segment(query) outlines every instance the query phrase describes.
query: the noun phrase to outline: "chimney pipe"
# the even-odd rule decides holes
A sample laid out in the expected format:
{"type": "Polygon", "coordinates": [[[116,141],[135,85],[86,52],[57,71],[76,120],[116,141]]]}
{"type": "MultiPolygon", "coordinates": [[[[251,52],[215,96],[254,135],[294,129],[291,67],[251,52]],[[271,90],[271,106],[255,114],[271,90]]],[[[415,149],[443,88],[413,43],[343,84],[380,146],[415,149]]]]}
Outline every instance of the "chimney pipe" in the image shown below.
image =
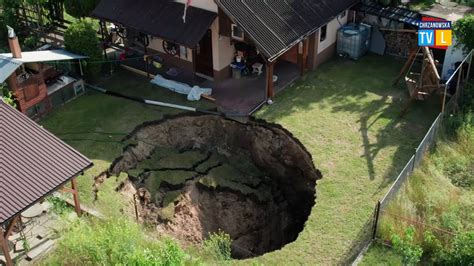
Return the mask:
{"type": "Polygon", "coordinates": [[[9,26],[7,26],[8,32],[8,41],[9,45],[13,58],[22,58],[21,51],[21,49],[18,38],[15,33],[13,28],[12,28],[9,26]]]}

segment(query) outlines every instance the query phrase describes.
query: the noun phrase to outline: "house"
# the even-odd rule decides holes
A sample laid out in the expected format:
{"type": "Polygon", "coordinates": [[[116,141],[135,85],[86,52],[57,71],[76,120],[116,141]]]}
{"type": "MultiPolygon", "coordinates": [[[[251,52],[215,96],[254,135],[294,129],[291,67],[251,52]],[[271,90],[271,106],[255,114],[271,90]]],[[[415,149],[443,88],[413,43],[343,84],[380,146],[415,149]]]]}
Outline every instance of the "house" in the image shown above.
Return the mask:
{"type": "Polygon", "coordinates": [[[10,256],[11,246],[8,240],[14,230],[19,228],[17,223],[20,219],[23,212],[55,191],[59,189],[73,194],[76,212],[79,216],[81,211],[75,178],[93,165],[91,161],[40,126],[19,111],[3,102],[0,97],[0,133],[1,137],[0,148],[0,264],[6,263],[7,266],[14,265],[10,256]],[[71,182],[71,188],[64,187],[71,182]]]}
{"type": "Polygon", "coordinates": [[[113,23],[117,27],[116,31],[124,38],[124,46],[147,55],[158,56],[160,60],[192,75],[211,80],[218,101],[231,103],[242,102],[249,112],[254,106],[273,97],[276,92],[292,82],[295,78],[309,69],[313,69],[334,55],[337,30],[349,20],[352,14],[349,10],[358,0],[282,0],[262,1],[240,0],[196,0],[192,1],[180,0],[102,0],[90,15],[101,20],[102,33],[107,32],[105,22],[113,23]],[[261,74],[253,83],[243,81],[233,82],[227,81],[240,78],[239,71],[246,68],[246,74],[255,70],[256,75],[261,74]],[[242,100],[246,97],[251,99],[242,100]]]}
{"type": "Polygon", "coordinates": [[[76,97],[84,92],[84,83],[80,75],[74,74],[73,67],[70,63],[57,63],[60,61],[67,61],[78,60],[77,64],[80,68],[80,60],[88,58],[87,57],[71,53],[64,50],[45,50],[26,52],[22,53],[18,38],[10,27],[8,40],[11,53],[0,54],[0,83],[7,81],[8,87],[13,93],[17,102],[19,110],[30,117],[35,118],[44,115],[54,108],[76,97]]]}

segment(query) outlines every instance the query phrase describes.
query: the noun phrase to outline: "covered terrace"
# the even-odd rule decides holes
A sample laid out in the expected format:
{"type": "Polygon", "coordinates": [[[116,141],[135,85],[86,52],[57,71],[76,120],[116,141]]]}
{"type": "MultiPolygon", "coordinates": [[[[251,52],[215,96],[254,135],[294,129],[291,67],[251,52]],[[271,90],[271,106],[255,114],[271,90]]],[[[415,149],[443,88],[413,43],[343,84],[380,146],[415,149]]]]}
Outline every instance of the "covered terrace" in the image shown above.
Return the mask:
{"type": "Polygon", "coordinates": [[[28,118],[17,110],[0,100],[0,133],[2,140],[0,144],[0,248],[0,264],[4,263],[8,266],[13,266],[11,244],[8,238],[16,231],[22,230],[21,222],[23,213],[32,206],[41,201],[54,192],[60,190],[64,192],[72,193],[76,212],[80,215],[81,211],[78,192],[75,178],[93,165],[91,161],[28,118]],[[70,183],[70,187],[65,186],[70,183]]]}

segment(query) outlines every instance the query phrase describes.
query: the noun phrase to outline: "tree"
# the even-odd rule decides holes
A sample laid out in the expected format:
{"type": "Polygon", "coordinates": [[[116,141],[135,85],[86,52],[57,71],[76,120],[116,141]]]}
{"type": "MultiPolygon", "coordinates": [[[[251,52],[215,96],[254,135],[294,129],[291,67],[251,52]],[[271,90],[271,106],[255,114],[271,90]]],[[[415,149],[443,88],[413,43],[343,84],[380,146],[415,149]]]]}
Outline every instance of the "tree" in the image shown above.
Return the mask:
{"type": "Polygon", "coordinates": [[[67,13],[72,16],[77,18],[81,18],[89,16],[99,2],[99,0],[65,0],[65,8],[67,13]]]}
{"type": "Polygon", "coordinates": [[[456,37],[459,41],[460,42],[464,44],[469,51],[473,49],[474,49],[474,15],[470,14],[455,22],[454,27],[454,32],[456,37]]]}
{"type": "Polygon", "coordinates": [[[93,26],[92,22],[85,20],[79,20],[70,25],[66,31],[65,30],[64,39],[66,49],[72,52],[87,56],[90,58],[83,63],[85,73],[89,76],[95,76],[100,72],[101,66],[97,61],[101,61],[101,50],[99,44],[99,40],[97,36],[96,32],[93,26]],[[91,61],[95,61],[94,63],[90,63],[91,61]]]}

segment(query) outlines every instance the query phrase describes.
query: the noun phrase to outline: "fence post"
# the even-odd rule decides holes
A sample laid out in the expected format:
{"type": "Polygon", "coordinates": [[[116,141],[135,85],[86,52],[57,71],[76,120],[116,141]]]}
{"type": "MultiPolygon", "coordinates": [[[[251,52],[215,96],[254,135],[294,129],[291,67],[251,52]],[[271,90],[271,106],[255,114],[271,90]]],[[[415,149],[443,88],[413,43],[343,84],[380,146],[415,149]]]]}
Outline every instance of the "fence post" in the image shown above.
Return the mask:
{"type": "Polygon", "coordinates": [[[379,218],[380,212],[380,208],[381,204],[378,200],[375,209],[374,217],[373,232],[372,239],[374,240],[376,237],[377,230],[379,218]]]}
{"type": "Polygon", "coordinates": [[[470,56],[468,67],[466,81],[469,81],[470,72],[471,68],[472,60],[474,52],[474,48],[472,51],[471,49],[470,56]]]}
{"type": "Polygon", "coordinates": [[[443,97],[442,102],[442,108],[441,112],[444,113],[445,109],[446,102],[447,92],[449,83],[446,83],[445,85],[443,97]]]}

